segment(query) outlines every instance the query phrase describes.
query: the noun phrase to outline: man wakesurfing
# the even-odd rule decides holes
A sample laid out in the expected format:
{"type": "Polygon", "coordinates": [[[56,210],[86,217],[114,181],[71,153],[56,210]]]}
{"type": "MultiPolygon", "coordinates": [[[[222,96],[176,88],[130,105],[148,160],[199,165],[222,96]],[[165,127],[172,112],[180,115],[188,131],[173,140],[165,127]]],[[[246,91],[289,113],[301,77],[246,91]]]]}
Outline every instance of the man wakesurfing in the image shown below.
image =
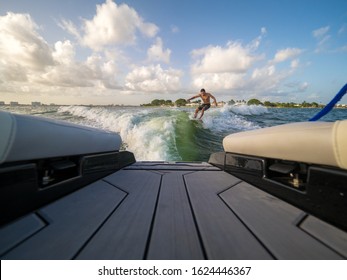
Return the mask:
{"type": "Polygon", "coordinates": [[[216,106],[217,106],[217,102],[215,97],[210,93],[208,93],[204,90],[206,89],[201,89],[199,94],[196,95],[188,99],[187,98],[187,102],[190,102],[190,100],[200,97],[202,99],[203,103],[204,104],[202,104],[196,108],[194,115],[194,118],[196,118],[199,111],[201,111],[201,114],[199,118],[201,120],[203,116],[205,111],[209,109],[211,105],[210,100],[211,97],[213,99],[216,106]]]}

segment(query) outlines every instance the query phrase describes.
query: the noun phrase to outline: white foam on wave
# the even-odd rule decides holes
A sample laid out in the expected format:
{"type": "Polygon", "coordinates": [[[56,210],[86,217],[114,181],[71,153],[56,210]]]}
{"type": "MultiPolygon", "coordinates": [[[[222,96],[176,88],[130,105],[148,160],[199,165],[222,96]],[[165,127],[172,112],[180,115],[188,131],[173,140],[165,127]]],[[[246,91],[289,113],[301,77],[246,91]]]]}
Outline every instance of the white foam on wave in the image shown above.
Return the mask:
{"type": "MultiPolygon", "coordinates": [[[[76,106],[64,106],[59,108],[58,112],[62,114],[67,113],[75,117],[70,120],[81,124],[119,133],[123,141],[123,146],[128,150],[134,153],[137,160],[180,160],[175,141],[176,137],[175,132],[175,128],[179,111],[187,111],[189,119],[193,119],[194,111],[185,109],[165,109],[143,108],[139,107],[135,108],[124,108],[76,106]]],[[[231,106],[227,105],[221,108],[212,108],[206,112],[203,118],[202,127],[218,134],[223,134],[259,128],[257,124],[249,119],[246,115],[259,115],[267,113],[267,108],[260,106],[231,106]]]]}
{"type": "Polygon", "coordinates": [[[174,141],[175,137],[175,123],[176,119],[169,116],[165,116],[155,115],[154,118],[151,109],[129,108],[124,109],[118,108],[93,107],[75,106],[69,106],[59,108],[59,113],[69,113],[75,116],[82,117],[80,123],[119,133],[128,150],[133,152],[137,160],[170,160],[170,146],[174,141]]]}
{"type": "Polygon", "coordinates": [[[268,109],[265,107],[261,105],[226,105],[220,110],[225,110],[234,112],[235,114],[246,115],[261,115],[267,113],[268,113],[268,109]]]}
{"type": "Polygon", "coordinates": [[[259,115],[267,113],[267,109],[262,106],[257,106],[253,105],[249,106],[246,105],[236,106],[225,105],[224,107],[220,108],[213,108],[205,113],[203,120],[203,127],[217,132],[231,132],[249,130],[260,128],[260,126],[244,117],[248,115],[259,115]]]}

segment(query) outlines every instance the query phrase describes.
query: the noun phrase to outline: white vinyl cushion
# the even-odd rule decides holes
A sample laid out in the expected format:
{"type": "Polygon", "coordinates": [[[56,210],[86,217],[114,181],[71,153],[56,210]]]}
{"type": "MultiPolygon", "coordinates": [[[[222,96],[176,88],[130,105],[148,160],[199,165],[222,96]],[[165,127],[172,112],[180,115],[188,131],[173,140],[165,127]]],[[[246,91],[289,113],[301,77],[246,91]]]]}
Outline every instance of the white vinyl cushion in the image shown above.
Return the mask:
{"type": "Polygon", "coordinates": [[[226,136],[223,140],[223,146],[225,151],[234,153],[258,156],[262,157],[280,159],[339,167],[347,170],[347,120],[332,122],[307,122],[293,123],[237,133],[226,136]]]}
{"type": "Polygon", "coordinates": [[[77,155],[99,153],[119,150],[121,143],[121,139],[118,134],[112,133],[97,129],[45,118],[23,115],[18,115],[0,111],[0,163],[36,159],[57,157],[73,155],[77,155]]]}

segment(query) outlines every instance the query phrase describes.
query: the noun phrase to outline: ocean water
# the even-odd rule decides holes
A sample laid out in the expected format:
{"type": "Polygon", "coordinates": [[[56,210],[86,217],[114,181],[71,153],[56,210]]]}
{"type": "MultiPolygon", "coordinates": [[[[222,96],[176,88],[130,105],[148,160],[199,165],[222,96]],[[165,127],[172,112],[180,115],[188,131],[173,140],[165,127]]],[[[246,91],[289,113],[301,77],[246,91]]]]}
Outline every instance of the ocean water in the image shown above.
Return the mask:
{"type": "MultiPolygon", "coordinates": [[[[262,106],[248,105],[234,106],[226,105],[221,108],[212,108],[205,112],[202,123],[193,119],[194,108],[175,108],[121,107],[99,106],[0,106],[0,110],[21,114],[37,115],[44,117],[58,119],[119,133],[123,141],[122,149],[133,152],[137,161],[153,160],[176,161],[207,161],[211,153],[223,150],[222,139],[227,135],[232,133],[277,125],[286,123],[306,121],[320,110],[318,109],[302,108],[267,108],[262,106]]],[[[347,109],[335,109],[320,120],[329,121],[347,119],[347,109]]]]}

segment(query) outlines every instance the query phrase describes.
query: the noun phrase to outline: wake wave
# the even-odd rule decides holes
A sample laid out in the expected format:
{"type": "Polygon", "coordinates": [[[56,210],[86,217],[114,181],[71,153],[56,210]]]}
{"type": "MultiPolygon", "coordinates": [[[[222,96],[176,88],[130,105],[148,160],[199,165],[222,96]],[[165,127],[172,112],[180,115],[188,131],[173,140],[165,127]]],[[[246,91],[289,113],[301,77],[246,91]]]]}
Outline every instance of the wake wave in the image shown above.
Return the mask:
{"type": "MultiPolygon", "coordinates": [[[[210,108],[205,114],[202,122],[192,121],[195,108],[163,108],[88,106],[0,106],[0,110],[9,111],[13,113],[29,115],[40,115],[51,118],[63,120],[119,133],[123,140],[122,149],[126,149],[134,153],[137,160],[192,161],[206,161],[211,153],[223,150],[222,143],[223,138],[229,134],[242,131],[307,119],[312,116],[312,109],[268,109],[262,106],[233,105],[227,105],[221,108],[210,108]]],[[[346,110],[332,110],[326,121],[332,121],[346,119],[346,110]]]]}
{"type": "Polygon", "coordinates": [[[259,105],[226,105],[221,109],[223,110],[227,110],[231,111],[236,114],[245,115],[262,115],[268,113],[268,109],[266,107],[259,105]]]}
{"type": "Polygon", "coordinates": [[[257,124],[247,119],[247,115],[259,115],[267,113],[266,107],[252,106],[229,106],[227,105],[222,108],[212,108],[205,113],[202,123],[198,122],[192,122],[194,109],[151,108],[131,107],[99,107],[77,106],[63,106],[58,109],[59,114],[70,116],[70,121],[114,132],[119,133],[123,141],[123,148],[128,150],[134,153],[137,160],[158,160],[175,161],[208,160],[209,154],[218,150],[222,150],[221,141],[227,134],[239,131],[260,128],[257,124]]]}
{"type": "Polygon", "coordinates": [[[244,116],[256,116],[264,114],[268,112],[266,107],[253,105],[249,106],[245,105],[236,106],[230,105],[225,105],[224,107],[212,109],[211,112],[206,113],[204,116],[203,126],[213,131],[220,132],[230,133],[239,131],[250,130],[260,128],[260,126],[254,122],[244,116]]]}
{"type": "Polygon", "coordinates": [[[113,110],[113,108],[97,107],[71,106],[66,107],[61,107],[59,110],[60,113],[69,113],[78,117],[84,117],[79,122],[85,125],[88,125],[110,131],[119,133],[123,141],[124,148],[128,149],[134,153],[137,160],[167,160],[176,155],[171,147],[174,146],[175,136],[175,119],[168,116],[156,114],[147,110],[141,110],[130,108],[113,110]],[[157,115],[155,118],[153,115],[157,115]]]}

